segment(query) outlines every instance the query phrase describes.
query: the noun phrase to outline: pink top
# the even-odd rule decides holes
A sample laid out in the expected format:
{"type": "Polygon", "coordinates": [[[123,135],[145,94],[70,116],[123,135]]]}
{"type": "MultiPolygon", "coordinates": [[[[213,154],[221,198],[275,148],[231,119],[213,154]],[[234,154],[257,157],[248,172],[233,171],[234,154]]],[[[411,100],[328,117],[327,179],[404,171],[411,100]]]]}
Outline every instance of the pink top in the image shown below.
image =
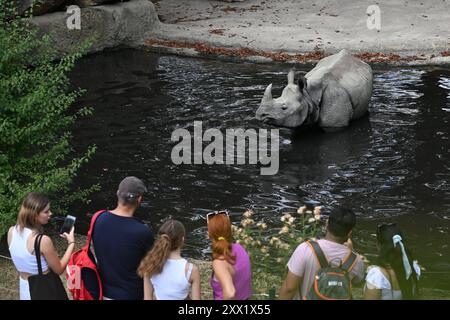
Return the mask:
{"type": "MultiPolygon", "coordinates": [[[[232,246],[232,254],[236,257],[236,261],[234,265],[235,274],[233,278],[233,283],[236,291],[235,298],[237,300],[246,300],[250,298],[252,294],[252,287],[251,266],[249,257],[247,253],[243,247],[237,243],[233,243],[232,246]]],[[[223,293],[222,288],[218,280],[214,276],[214,271],[213,273],[210,282],[213,292],[214,300],[223,300],[223,293]]]]}

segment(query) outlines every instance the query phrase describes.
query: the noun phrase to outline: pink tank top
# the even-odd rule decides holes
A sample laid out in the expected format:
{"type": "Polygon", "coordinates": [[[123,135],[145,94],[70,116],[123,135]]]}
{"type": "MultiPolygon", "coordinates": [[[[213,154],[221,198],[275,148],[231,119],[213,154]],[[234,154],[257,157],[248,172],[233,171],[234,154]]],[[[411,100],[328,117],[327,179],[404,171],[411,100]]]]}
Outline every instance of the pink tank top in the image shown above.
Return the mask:
{"type": "MultiPolygon", "coordinates": [[[[240,244],[234,243],[232,246],[232,254],[236,256],[236,261],[234,265],[235,274],[233,279],[233,283],[236,291],[235,298],[237,300],[246,300],[250,298],[252,294],[252,287],[251,266],[249,257],[246,251],[240,244]]],[[[223,300],[223,292],[219,281],[214,278],[214,272],[210,280],[210,282],[213,292],[214,300],[223,300]]]]}

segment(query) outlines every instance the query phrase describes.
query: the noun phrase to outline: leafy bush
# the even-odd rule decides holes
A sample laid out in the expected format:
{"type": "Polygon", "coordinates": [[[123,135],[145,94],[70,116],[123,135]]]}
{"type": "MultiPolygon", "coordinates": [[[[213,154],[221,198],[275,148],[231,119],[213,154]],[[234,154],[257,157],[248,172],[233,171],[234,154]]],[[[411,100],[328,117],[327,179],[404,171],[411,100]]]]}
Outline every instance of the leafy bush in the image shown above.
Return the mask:
{"type": "Polygon", "coordinates": [[[88,47],[88,43],[82,44],[75,52],[56,61],[56,50],[49,35],[40,36],[37,31],[27,23],[27,17],[15,17],[14,0],[0,0],[0,210],[0,236],[4,234],[8,227],[14,223],[21,201],[27,192],[36,191],[42,192],[55,199],[54,206],[61,208],[75,199],[85,197],[90,190],[78,191],[65,198],[72,181],[81,165],[89,159],[96,149],[92,145],[84,154],[76,156],[71,155],[72,150],[69,143],[71,138],[70,127],[79,117],[91,114],[92,108],[83,108],[75,112],[70,112],[69,108],[84,91],[78,90],[69,93],[67,73],[73,68],[75,62],[88,47]]]}
{"type": "Polygon", "coordinates": [[[321,219],[321,207],[315,207],[314,210],[307,210],[306,207],[301,207],[294,213],[286,213],[281,218],[281,224],[279,228],[269,228],[263,219],[257,220],[257,216],[253,211],[249,210],[244,213],[241,223],[241,227],[233,226],[233,234],[236,241],[244,245],[251,259],[253,276],[253,286],[255,297],[267,296],[273,298],[284,280],[287,270],[286,266],[289,259],[297,246],[304,241],[317,237],[318,233],[323,232],[324,223],[321,219]]]}

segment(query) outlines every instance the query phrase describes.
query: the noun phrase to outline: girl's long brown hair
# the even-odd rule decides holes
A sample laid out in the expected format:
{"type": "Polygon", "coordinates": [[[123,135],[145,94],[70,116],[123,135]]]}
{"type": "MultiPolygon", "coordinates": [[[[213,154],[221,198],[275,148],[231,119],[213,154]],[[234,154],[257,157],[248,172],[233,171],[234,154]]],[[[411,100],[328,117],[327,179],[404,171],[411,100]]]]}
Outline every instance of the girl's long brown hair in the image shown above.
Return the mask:
{"type": "Polygon", "coordinates": [[[208,223],[208,234],[212,242],[212,253],[213,259],[225,259],[229,264],[234,264],[236,259],[234,255],[232,255],[232,241],[233,243],[232,235],[231,224],[230,220],[228,216],[224,214],[217,214],[210,217],[208,223]]]}
{"type": "Polygon", "coordinates": [[[149,251],[141,262],[138,268],[138,273],[140,277],[148,276],[151,277],[162,272],[164,266],[170,254],[170,252],[179,248],[183,245],[183,239],[185,235],[185,229],[182,223],[176,220],[170,219],[161,226],[154,244],[151,250],[149,251]]]}
{"type": "Polygon", "coordinates": [[[38,223],[37,219],[39,214],[43,211],[50,202],[47,197],[40,193],[34,192],[29,192],[25,197],[20,208],[16,224],[21,232],[24,228],[37,229],[41,229],[42,226],[38,223]]]}

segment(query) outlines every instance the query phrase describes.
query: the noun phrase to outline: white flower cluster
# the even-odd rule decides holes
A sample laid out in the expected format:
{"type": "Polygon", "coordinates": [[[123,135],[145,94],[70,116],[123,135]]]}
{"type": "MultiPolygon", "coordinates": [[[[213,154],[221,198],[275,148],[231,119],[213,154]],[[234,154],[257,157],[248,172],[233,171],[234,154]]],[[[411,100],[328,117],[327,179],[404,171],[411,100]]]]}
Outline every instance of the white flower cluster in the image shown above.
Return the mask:
{"type": "Polygon", "coordinates": [[[295,219],[296,218],[292,217],[289,213],[284,214],[281,218],[281,221],[289,225],[292,225],[294,223],[295,219]]]}
{"type": "Polygon", "coordinates": [[[251,210],[248,210],[243,214],[244,218],[252,218],[250,217],[254,215],[254,212],[251,210]]]}
{"type": "Polygon", "coordinates": [[[306,212],[307,207],[305,206],[303,206],[301,207],[297,210],[298,215],[299,214],[300,215],[304,215],[306,212]]]}
{"type": "Polygon", "coordinates": [[[249,225],[251,225],[255,223],[256,222],[252,219],[247,218],[247,219],[242,220],[241,223],[242,226],[245,227],[249,225]]]}
{"type": "Polygon", "coordinates": [[[262,222],[258,222],[257,224],[257,228],[258,227],[263,230],[267,229],[267,224],[262,222]]]}

